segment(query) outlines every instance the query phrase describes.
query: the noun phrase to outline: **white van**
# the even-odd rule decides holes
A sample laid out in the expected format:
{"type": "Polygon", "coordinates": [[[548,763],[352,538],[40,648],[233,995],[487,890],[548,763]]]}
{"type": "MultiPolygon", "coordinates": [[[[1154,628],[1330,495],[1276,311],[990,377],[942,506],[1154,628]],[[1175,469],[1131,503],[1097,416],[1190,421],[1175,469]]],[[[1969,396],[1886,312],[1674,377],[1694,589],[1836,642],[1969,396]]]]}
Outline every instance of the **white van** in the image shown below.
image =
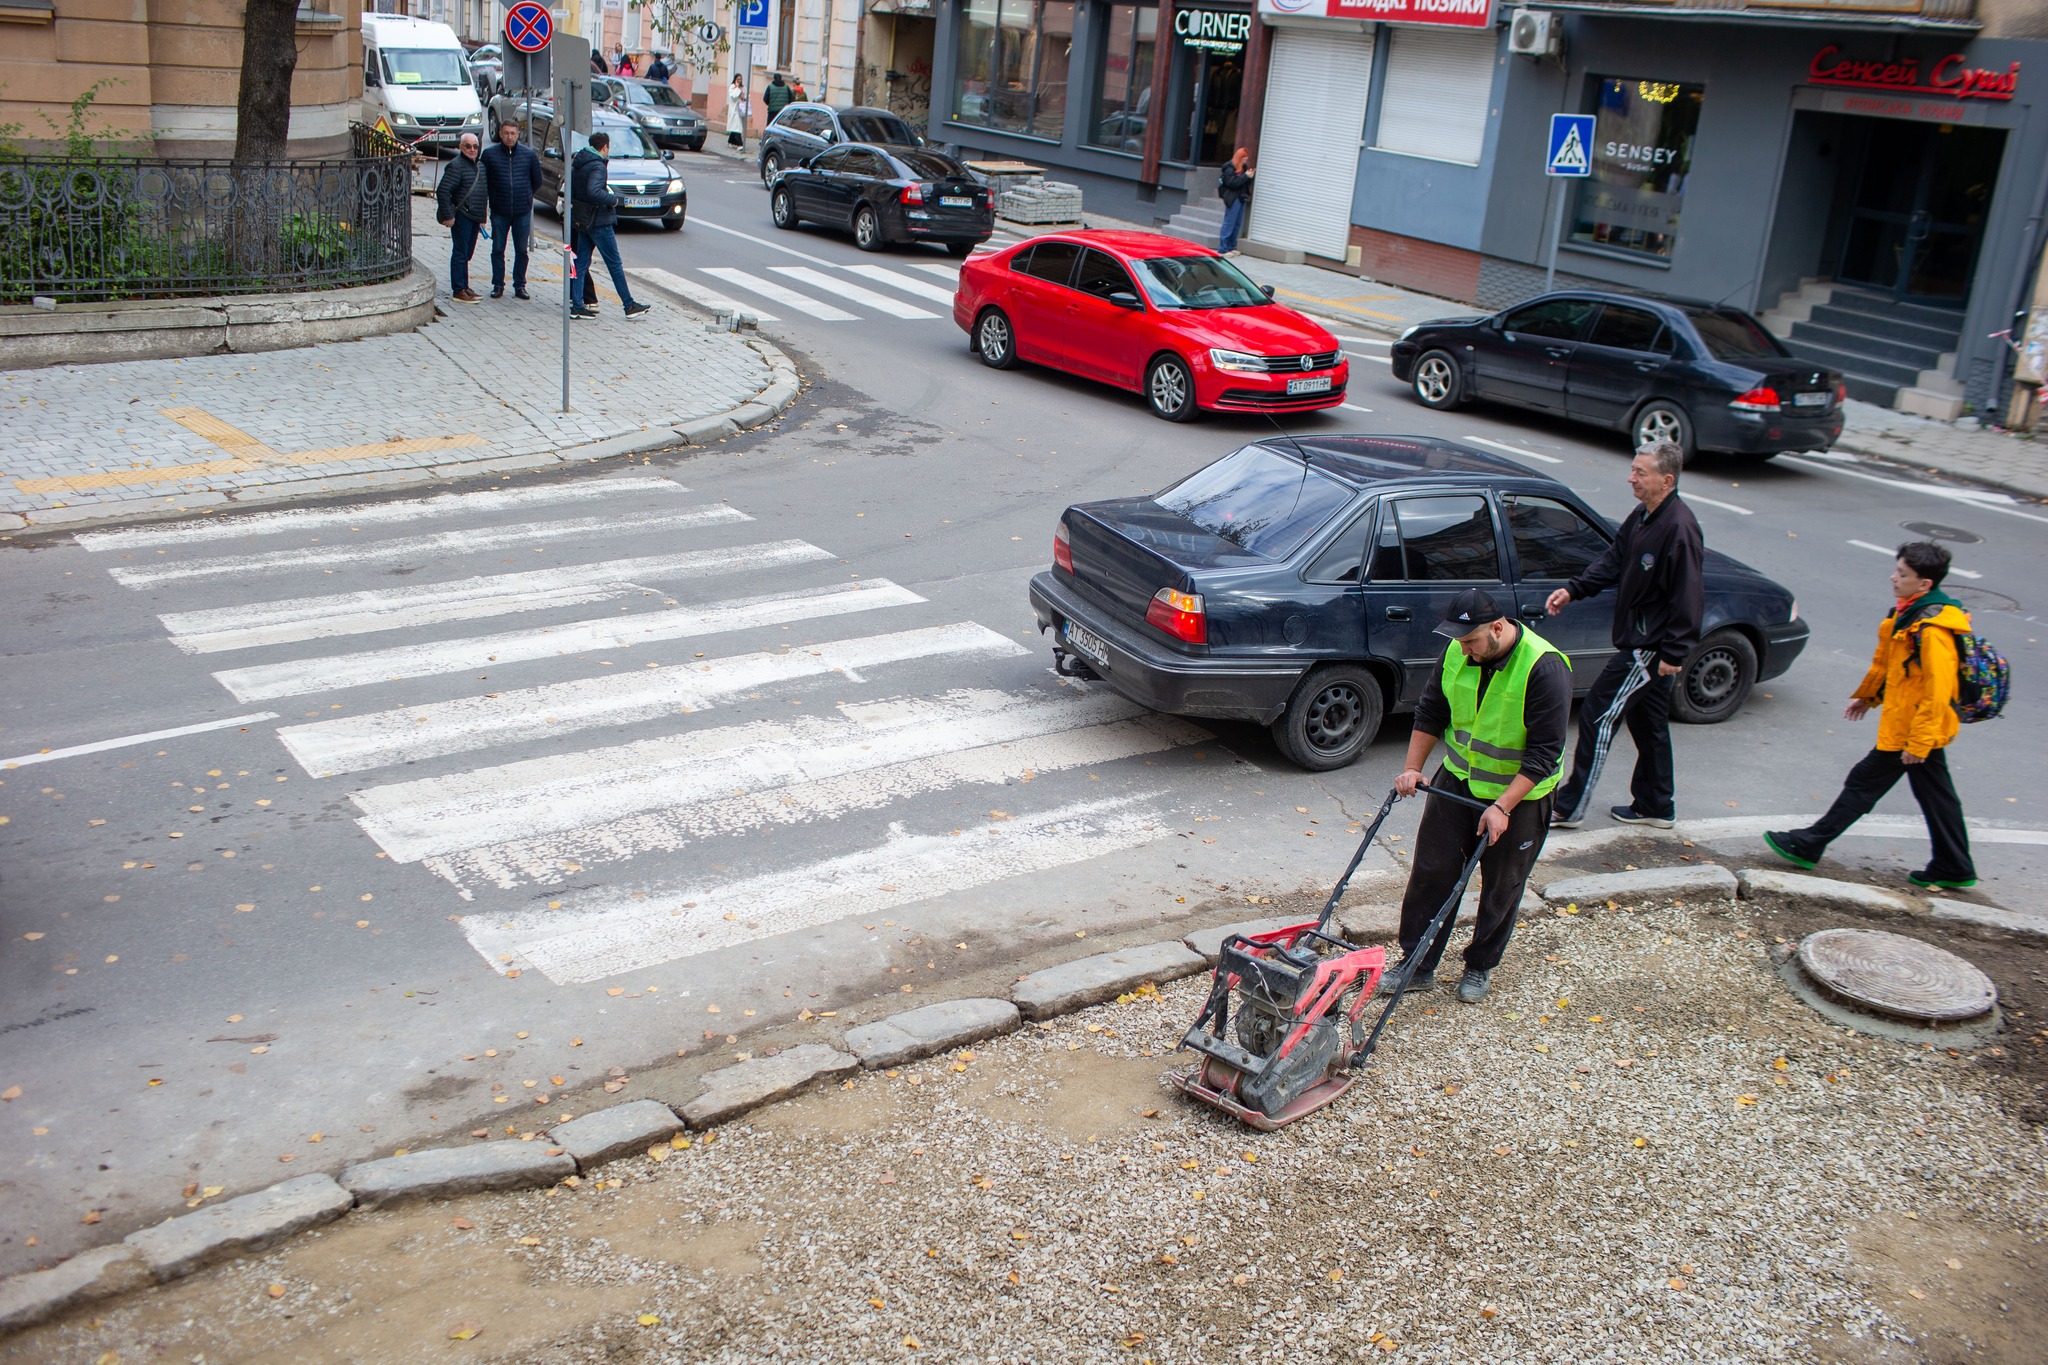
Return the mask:
{"type": "Polygon", "coordinates": [[[463,48],[450,25],[408,16],[365,12],[362,17],[364,56],[363,122],[374,125],[381,116],[401,140],[452,154],[463,132],[483,135],[483,110],[471,78],[463,48]]]}

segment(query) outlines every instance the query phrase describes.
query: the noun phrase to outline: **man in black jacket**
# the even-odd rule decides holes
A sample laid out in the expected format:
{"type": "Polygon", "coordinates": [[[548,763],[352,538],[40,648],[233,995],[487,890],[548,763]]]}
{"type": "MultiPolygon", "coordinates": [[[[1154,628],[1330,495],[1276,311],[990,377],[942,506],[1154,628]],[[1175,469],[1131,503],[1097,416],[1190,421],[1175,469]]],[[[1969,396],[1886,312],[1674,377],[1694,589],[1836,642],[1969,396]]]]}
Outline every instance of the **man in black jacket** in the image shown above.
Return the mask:
{"type": "Polygon", "coordinates": [[[571,316],[583,321],[597,317],[594,301],[584,287],[589,277],[593,249],[601,253],[627,319],[636,319],[650,311],[650,305],[633,300],[615,235],[617,198],[608,188],[606,162],[610,144],[609,134],[599,130],[591,135],[588,146],[576,152],[572,165],[575,268],[577,289],[571,316]]]}
{"type": "Polygon", "coordinates": [[[1684,454],[1674,443],[1653,441],[1638,452],[1630,467],[1629,485],[1640,506],[1625,519],[1611,547],[1581,574],[1550,595],[1546,610],[1554,616],[1572,601],[1586,599],[1613,585],[1616,591],[1611,638],[1616,650],[1581,705],[1571,777],[1556,791],[1552,827],[1576,828],[1584,819],[1618,722],[1625,718],[1637,751],[1629,804],[1610,808],[1615,820],[1669,829],[1675,822],[1675,781],[1669,727],[1673,679],[1700,638],[1704,607],[1702,535],[1695,517],[1674,491],[1684,454]]]}
{"type": "Polygon", "coordinates": [[[513,286],[516,299],[528,299],[527,278],[533,205],[541,180],[541,162],[532,149],[521,145],[519,123],[508,119],[500,124],[497,144],[481,153],[479,160],[487,182],[493,240],[491,298],[498,299],[504,295],[506,246],[509,239],[514,248],[513,286]]]}
{"type": "Polygon", "coordinates": [[[444,170],[437,186],[437,222],[451,230],[452,249],[450,271],[451,294],[454,300],[472,304],[481,300],[469,286],[468,271],[470,260],[489,211],[488,186],[479,162],[479,142],[475,134],[465,133],[460,137],[458,154],[444,170]]]}

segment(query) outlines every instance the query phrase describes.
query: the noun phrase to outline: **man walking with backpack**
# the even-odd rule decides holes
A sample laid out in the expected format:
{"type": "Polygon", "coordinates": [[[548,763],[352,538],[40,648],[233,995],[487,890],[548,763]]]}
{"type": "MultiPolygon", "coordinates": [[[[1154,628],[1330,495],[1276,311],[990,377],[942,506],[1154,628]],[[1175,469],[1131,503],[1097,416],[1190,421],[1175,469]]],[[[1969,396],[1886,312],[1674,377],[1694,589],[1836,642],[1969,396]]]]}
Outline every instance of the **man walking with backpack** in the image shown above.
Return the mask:
{"type": "Polygon", "coordinates": [[[1960,604],[1938,590],[1950,567],[1951,554],[1937,543],[1924,541],[1900,545],[1891,579],[1896,607],[1881,623],[1872,664],[1844,710],[1847,720],[1860,720],[1873,705],[1881,708],[1876,746],[1850,770],[1840,794],[1819,822],[1802,830],[1765,832],[1764,840],[1775,854],[1802,868],[1813,868],[1829,846],[1905,777],[1923,813],[1933,847],[1927,867],[1909,874],[1909,882],[1926,888],[1963,889],[1976,885],[1964,814],[1945,760],[1945,748],[1958,733],[1959,637],[1971,631],[1971,620],[1960,604]]]}

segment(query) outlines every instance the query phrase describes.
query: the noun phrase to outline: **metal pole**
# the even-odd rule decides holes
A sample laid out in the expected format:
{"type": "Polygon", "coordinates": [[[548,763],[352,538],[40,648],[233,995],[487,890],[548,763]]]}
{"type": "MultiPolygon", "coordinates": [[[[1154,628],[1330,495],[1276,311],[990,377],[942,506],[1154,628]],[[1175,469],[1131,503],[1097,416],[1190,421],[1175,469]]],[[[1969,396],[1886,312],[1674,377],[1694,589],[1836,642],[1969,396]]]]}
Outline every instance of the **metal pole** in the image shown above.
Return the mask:
{"type": "Polygon", "coordinates": [[[1568,191],[1561,177],[1551,177],[1556,200],[1552,223],[1546,270],[1545,291],[1550,292],[1555,286],[1556,266],[1564,214],[1565,201],[1568,196],[1568,191]]]}
{"type": "Polygon", "coordinates": [[[573,137],[575,89],[572,81],[564,90],[564,108],[557,111],[563,146],[563,204],[564,258],[563,267],[561,412],[570,412],[570,317],[575,265],[573,246],[573,137]]]}

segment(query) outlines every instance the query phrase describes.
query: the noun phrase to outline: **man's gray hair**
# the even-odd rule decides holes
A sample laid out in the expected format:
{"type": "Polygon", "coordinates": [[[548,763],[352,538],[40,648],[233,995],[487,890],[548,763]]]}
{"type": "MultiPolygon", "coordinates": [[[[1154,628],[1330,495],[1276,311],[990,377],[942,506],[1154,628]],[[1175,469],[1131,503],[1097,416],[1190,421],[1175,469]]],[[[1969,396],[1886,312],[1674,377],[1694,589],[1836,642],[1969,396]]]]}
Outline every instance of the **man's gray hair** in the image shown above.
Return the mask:
{"type": "Polygon", "coordinates": [[[1682,447],[1668,440],[1656,440],[1645,443],[1636,451],[1637,455],[1651,458],[1658,474],[1669,476],[1675,480],[1681,472],[1684,458],[1682,447]]]}

